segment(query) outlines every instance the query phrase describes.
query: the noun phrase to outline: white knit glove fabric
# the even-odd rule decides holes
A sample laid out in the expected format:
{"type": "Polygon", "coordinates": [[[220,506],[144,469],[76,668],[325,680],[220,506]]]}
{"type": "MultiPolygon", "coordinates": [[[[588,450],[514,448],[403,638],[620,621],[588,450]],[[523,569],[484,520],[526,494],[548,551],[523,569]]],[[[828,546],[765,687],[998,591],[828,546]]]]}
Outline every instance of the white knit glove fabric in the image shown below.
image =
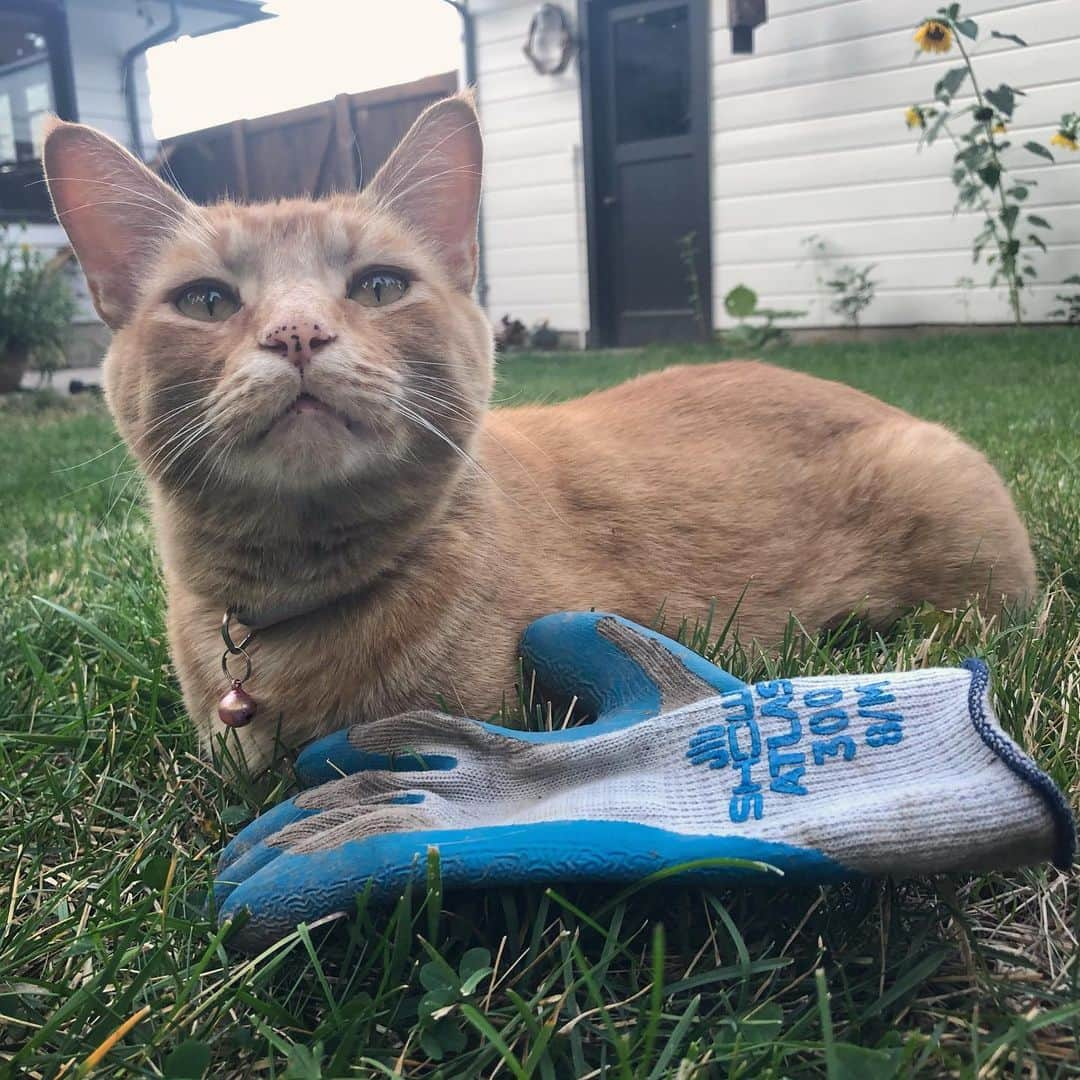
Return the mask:
{"type": "Polygon", "coordinates": [[[382,833],[571,821],[628,821],[687,835],[730,835],[814,849],[852,869],[873,874],[917,874],[1045,861],[1053,856],[1057,830],[1044,793],[1009,763],[1026,759],[993,717],[985,682],[972,684],[981,669],[931,669],[880,676],[847,676],[770,681],[703,701],[594,738],[536,744],[471,721],[432,712],[410,713],[356,729],[351,740],[362,751],[456,760],[454,767],[420,772],[361,771],[297,797],[296,806],[322,812],[288,827],[274,838],[274,845],[293,852],[316,851],[382,833]]]}

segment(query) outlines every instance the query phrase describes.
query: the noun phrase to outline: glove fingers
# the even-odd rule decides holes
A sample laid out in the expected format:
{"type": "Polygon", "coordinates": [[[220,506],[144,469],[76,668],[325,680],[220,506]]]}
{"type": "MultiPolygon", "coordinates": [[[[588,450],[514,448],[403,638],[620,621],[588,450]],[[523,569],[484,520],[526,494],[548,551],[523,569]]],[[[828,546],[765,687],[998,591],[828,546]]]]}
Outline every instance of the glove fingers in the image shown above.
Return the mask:
{"type": "Polygon", "coordinates": [[[432,814],[419,809],[425,798],[424,794],[407,792],[378,798],[367,804],[341,806],[325,809],[300,810],[291,820],[283,817],[278,819],[278,828],[263,832],[261,837],[236,853],[230,861],[220,865],[214,887],[215,900],[220,906],[235,888],[285,854],[310,852],[340,846],[348,840],[368,837],[383,832],[399,832],[409,828],[430,827],[432,814]]]}
{"type": "Polygon", "coordinates": [[[375,901],[392,901],[411,883],[422,884],[426,876],[426,857],[432,847],[439,851],[443,886],[480,888],[560,881],[630,882],[662,869],[687,865],[688,874],[739,882],[773,878],[766,866],[779,867],[793,879],[827,880],[853,876],[851,871],[816,851],[728,836],[687,836],[629,822],[559,821],[539,824],[381,834],[308,854],[286,853],[235,888],[219,909],[221,922],[246,912],[248,921],[229,944],[249,950],[261,948],[290,932],[299,922],[309,922],[337,911],[352,912],[357,895],[369,888],[375,901]],[[733,865],[730,860],[755,860],[768,866],[733,865]],[[691,865],[709,859],[707,865],[691,865]]]}
{"type": "Polygon", "coordinates": [[[566,700],[576,696],[588,712],[594,713],[604,726],[624,726],[713,695],[743,688],[743,683],[675,641],[623,618],[609,614],[564,612],[544,617],[530,624],[522,638],[522,655],[545,691],[566,700]]]}
{"type": "Polygon", "coordinates": [[[274,833],[296,820],[319,812],[314,809],[297,807],[294,799],[288,799],[255,819],[233,838],[221,853],[218,864],[218,874],[230,867],[252,848],[274,833]]]}
{"type": "Polygon", "coordinates": [[[368,723],[357,724],[314,742],[298,755],[295,765],[296,774],[303,785],[310,787],[356,773],[370,771],[405,772],[450,770],[456,767],[461,752],[484,752],[499,748],[492,745],[493,731],[473,720],[427,710],[420,710],[368,723]]]}

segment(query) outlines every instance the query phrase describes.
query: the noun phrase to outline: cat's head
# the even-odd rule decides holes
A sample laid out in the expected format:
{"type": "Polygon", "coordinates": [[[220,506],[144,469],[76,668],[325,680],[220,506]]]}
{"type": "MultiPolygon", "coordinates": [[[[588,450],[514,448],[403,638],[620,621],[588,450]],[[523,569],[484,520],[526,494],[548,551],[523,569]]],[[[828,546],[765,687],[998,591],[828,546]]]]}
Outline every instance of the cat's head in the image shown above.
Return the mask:
{"type": "Polygon", "coordinates": [[[428,481],[453,473],[468,451],[489,397],[492,375],[490,326],[471,298],[476,272],[482,145],[475,109],[466,95],[436,103],[422,115],[366,190],[315,200],[294,199],[259,205],[196,206],[170,188],[110,138],[86,126],[54,122],[45,141],[44,163],[54,204],[85,272],[97,311],[114,333],[105,369],[107,398],[121,430],[152,480],[166,493],[262,490],[282,494],[329,492],[372,475],[422,469],[428,481]]]}

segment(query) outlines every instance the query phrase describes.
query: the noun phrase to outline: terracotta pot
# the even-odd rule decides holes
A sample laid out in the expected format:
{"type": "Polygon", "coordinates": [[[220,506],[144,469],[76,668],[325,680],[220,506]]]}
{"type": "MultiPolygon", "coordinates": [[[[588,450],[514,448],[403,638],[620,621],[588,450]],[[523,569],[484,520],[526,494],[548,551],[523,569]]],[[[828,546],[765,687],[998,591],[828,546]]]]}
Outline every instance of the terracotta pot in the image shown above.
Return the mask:
{"type": "Polygon", "coordinates": [[[29,359],[28,350],[19,346],[8,346],[0,355],[0,393],[11,393],[17,391],[20,387],[22,379],[27,369],[29,359]]]}

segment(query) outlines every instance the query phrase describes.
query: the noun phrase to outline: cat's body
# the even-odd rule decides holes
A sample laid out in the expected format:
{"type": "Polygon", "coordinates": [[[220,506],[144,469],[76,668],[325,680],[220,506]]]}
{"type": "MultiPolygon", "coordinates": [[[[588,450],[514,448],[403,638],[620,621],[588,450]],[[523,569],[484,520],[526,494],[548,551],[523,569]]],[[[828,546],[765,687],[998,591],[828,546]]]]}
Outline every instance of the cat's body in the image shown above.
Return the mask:
{"type": "Polygon", "coordinates": [[[742,640],[775,643],[793,613],[809,630],[840,622],[854,611],[880,626],[921,600],[953,608],[980,594],[990,607],[1028,599],[1036,583],[1027,535],[999,478],[981,456],[950,434],[844,386],[750,362],[677,368],[557,406],[485,410],[491,386],[491,329],[470,298],[480,146],[470,105],[458,98],[427,113],[364,197],[197,211],[160,185],[132,199],[149,181],[100,136],[70,125],[56,129],[45,154],[53,195],[90,278],[99,310],[118,331],[105,368],[109,405],[148,474],[168,590],[170,642],[188,707],[207,744],[221,731],[221,614],[234,605],[259,629],[251,651],[259,715],[239,736],[249,766],[265,766],[279,743],[291,747],[348,723],[440,702],[472,715],[489,715],[515,691],[518,637],[530,620],[552,611],[596,607],[649,623],[662,606],[669,624],[735,610],[742,640]],[[144,228],[124,250],[89,207],[95,188],[63,177],[89,172],[148,211],[144,228]]]}
{"type": "MultiPolygon", "coordinates": [[[[527,622],[551,611],[595,607],[650,624],[662,605],[669,623],[705,617],[714,599],[722,620],[737,608],[740,637],[775,644],[793,612],[809,629],[838,623],[857,610],[880,627],[923,600],[951,608],[980,593],[1020,600],[1034,589],[1034,571],[1026,536],[1001,482],[984,458],[938,426],[926,424],[847,387],[752,362],[673,368],[563,405],[496,410],[489,415],[474,455],[485,471],[463,471],[458,490],[420,537],[410,537],[393,571],[352,595],[344,558],[314,525],[343,507],[314,508],[295,525],[298,545],[289,556],[317,579],[338,581],[343,600],[260,631],[252,650],[257,674],[251,690],[280,716],[286,745],[351,723],[443,701],[455,711],[487,717],[513,694],[518,671],[517,641],[527,622]]],[[[170,638],[192,716],[210,722],[222,690],[220,647],[221,591],[194,592],[179,571],[169,574],[170,638]]],[[[223,530],[199,542],[206,565],[267,565],[257,545],[262,525],[237,536],[232,515],[222,515],[223,530]]],[[[280,529],[282,507],[266,507],[280,529]]]]}

